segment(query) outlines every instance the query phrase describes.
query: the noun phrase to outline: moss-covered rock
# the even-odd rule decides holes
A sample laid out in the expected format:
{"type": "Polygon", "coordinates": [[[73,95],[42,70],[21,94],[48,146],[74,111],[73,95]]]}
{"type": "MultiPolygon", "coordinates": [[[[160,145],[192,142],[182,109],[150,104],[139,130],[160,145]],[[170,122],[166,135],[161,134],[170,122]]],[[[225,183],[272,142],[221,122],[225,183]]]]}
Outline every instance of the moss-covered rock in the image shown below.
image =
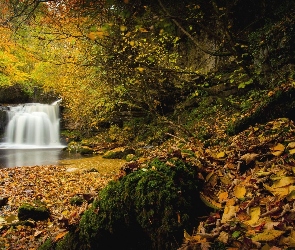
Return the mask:
{"type": "Polygon", "coordinates": [[[131,148],[124,148],[121,147],[110,150],[104,153],[103,158],[110,159],[125,159],[127,155],[134,154],[135,154],[135,150],[131,148]]]}
{"type": "Polygon", "coordinates": [[[46,206],[41,204],[35,205],[36,204],[32,205],[27,203],[25,203],[21,205],[18,210],[18,216],[19,220],[24,221],[22,220],[32,219],[36,221],[40,221],[48,219],[50,216],[50,212],[46,206]]]}
{"type": "Polygon", "coordinates": [[[199,187],[199,183],[197,179],[197,169],[180,160],[170,160],[169,166],[166,164],[156,159],[150,163],[148,167],[131,173],[122,178],[120,181],[113,181],[104,189],[99,193],[99,199],[95,200],[91,208],[86,211],[82,217],[78,228],[69,233],[63,240],[58,243],[56,249],[115,249],[119,246],[122,249],[176,249],[182,241],[183,235],[183,230],[191,231],[196,224],[196,218],[204,213],[204,204],[198,199],[199,187]]]}
{"type": "Polygon", "coordinates": [[[79,206],[83,204],[84,201],[87,201],[82,197],[77,195],[75,196],[70,199],[70,203],[71,205],[75,205],[79,206]]]}
{"type": "Polygon", "coordinates": [[[87,146],[82,146],[80,149],[80,154],[83,155],[92,155],[94,152],[95,151],[91,148],[87,146]]]}
{"type": "Polygon", "coordinates": [[[265,100],[251,110],[242,118],[229,125],[227,132],[230,135],[235,135],[251,126],[255,125],[257,123],[265,123],[269,121],[273,120],[277,118],[286,117],[292,120],[295,120],[295,87],[287,84],[284,86],[280,86],[280,88],[274,91],[277,91],[272,93],[272,95],[267,96],[265,100]]]}

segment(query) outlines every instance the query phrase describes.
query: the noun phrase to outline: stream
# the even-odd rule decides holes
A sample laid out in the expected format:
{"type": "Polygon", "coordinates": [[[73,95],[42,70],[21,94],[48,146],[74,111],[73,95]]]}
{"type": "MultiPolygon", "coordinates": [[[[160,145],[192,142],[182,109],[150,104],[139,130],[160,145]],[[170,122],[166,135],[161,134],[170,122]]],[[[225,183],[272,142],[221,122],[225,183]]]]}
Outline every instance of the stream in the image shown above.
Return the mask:
{"type": "Polygon", "coordinates": [[[77,154],[70,154],[67,152],[60,149],[50,149],[46,148],[42,149],[16,149],[10,148],[12,149],[0,149],[0,168],[27,166],[44,165],[54,165],[58,164],[60,160],[81,158],[81,156],[77,154]]]}
{"type": "Polygon", "coordinates": [[[101,156],[82,156],[79,154],[75,154],[64,151],[60,149],[0,149],[0,169],[3,168],[20,167],[25,166],[58,165],[65,166],[69,168],[94,168],[99,169],[102,174],[102,172],[109,173],[115,170],[117,171],[125,162],[125,160],[117,159],[106,159],[101,156]]]}

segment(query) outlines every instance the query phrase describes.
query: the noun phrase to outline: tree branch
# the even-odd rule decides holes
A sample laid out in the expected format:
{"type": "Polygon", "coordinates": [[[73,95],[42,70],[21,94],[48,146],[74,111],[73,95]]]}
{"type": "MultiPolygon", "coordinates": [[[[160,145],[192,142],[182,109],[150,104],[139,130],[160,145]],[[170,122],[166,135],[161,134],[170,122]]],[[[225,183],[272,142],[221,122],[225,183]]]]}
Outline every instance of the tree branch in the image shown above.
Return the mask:
{"type": "MultiPolygon", "coordinates": [[[[179,29],[186,35],[187,35],[197,48],[198,48],[205,53],[210,55],[213,56],[231,56],[232,54],[233,53],[227,52],[221,52],[211,51],[205,48],[199,43],[195,40],[191,34],[185,30],[175,18],[172,18],[172,20],[179,29]]],[[[161,1],[162,0],[158,0],[159,4],[166,14],[166,15],[171,16],[170,14],[161,1]]]]}

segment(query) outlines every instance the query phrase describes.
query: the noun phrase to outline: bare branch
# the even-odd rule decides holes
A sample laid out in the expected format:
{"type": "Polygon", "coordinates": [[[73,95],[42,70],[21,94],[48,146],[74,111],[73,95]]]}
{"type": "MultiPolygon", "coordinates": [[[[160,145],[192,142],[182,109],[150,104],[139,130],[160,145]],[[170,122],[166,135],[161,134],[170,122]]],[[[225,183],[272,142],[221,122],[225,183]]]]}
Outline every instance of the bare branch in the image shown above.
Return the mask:
{"type": "MultiPolygon", "coordinates": [[[[194,38],[190,33],[185,30],[175,18],[172,18],[172,20],[179,29],[186,35],[187,35],[197,48],[198,48],[205,53],[210,55],[213,56],[231,56],[232,54],[233,53],[227,52],[223,52],[211,51],[205,48],[199,43],[194,38]]],[[[166,14],[166,15],[171,16],[170,14],[161,1],[162,0],[158,0],[159,4],[166,14]]]]}

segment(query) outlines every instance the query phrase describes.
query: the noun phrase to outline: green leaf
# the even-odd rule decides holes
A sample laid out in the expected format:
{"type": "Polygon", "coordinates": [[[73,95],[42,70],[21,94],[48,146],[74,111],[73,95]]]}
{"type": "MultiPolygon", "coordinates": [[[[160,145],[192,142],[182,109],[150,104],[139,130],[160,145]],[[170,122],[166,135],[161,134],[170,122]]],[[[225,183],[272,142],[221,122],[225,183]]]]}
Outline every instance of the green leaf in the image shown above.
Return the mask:
{"type": "Polygon", "coordinates": [[[240,236],[241,232],[239,231],[234,231],[232,234],[233,239],[234,238],[238,238],[240,236]]]}

